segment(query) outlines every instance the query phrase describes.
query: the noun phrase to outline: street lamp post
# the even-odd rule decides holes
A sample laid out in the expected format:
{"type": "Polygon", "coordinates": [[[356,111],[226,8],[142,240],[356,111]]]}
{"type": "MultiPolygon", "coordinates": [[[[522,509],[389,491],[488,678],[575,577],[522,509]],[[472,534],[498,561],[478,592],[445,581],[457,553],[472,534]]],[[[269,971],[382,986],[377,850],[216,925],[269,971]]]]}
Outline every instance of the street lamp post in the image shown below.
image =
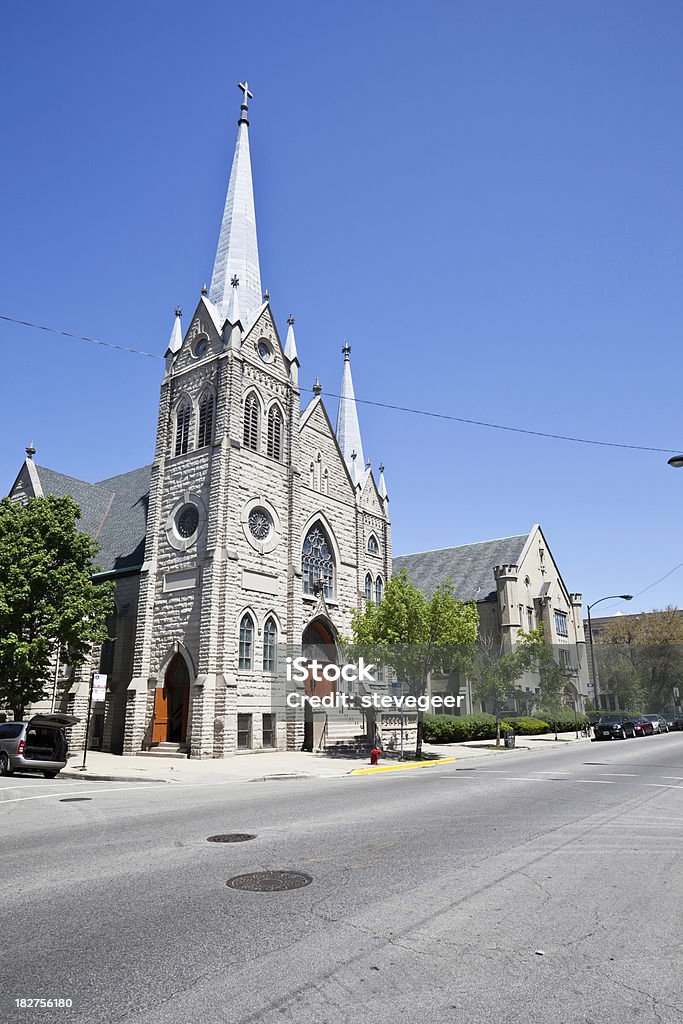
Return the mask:
{"type": "Polygon", "coordinates": [[[632,595],[621,594],[623,595],[609,595],[587,605],[587,614],[589,638],[589,643],[591,656],[592,674],[594,690],[594,695],[596,710],[599,710],[599,691],[595,659],[591,617],[591,609],[597,604],[607,600],[614,600],[619,599],[627,601],[632,600],[632,595]]]}

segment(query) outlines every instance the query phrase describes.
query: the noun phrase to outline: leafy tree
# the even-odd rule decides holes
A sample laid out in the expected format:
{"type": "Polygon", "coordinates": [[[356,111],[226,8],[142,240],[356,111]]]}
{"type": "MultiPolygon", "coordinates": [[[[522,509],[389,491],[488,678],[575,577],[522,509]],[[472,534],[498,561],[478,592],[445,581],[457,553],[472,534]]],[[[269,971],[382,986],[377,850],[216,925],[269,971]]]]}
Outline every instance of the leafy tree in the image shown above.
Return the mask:
{"type": "MultiPolygon", "coordinates": [[[[549,718],[554,724],[556,740],[558,732],[558,720],[565,705],[565,690],[572,677],[572,672],[570,668],[558,662],[555,658],[555,652],[552,647],[541,642],[536,644],[532,656],[534,666],[538,672],[539,680],[539,707],[546,712],[550,712],[549,718]]],[[[542,642],[543,629],[542,624],[539,628],[539,638],[542,642]]],[[[540,716],[543,717],[543,711],[540,716]]]]}
{"type": "MultiPolygon", "coordinates": [[[[465,663],[465,650],[477,637],[478,613],[474,602],[466,603],[455,598],[452,581],[447,581],[438,587],[429,600],[414,586],[405,568],[388,582],[380,604],[367,603],[363,611],[354,613],[352,628],[354,644],[372,652],[373,659],[390,666],[401,682],[407,684],[410,695],[418,698],[424,695],[429,674],[438,671],[449,674],[465,663]]],[[[418,710],[416,757],[421,757],[424,723],[424,710],[418,710]]]]}
{"type": "Polygon", "coordinates": [[[68,651],[70,664],[77,666],[84,662],[92,645],[106,639],[105,621],[113,600],[113,583],[92,583],[93,559],[99,548],[89,536],[77,529],[76,523],[81,511],[71,497],[32,498],[24,504],[13,503],[7,498],[0,501],[0,701],[13,709],[15,718],[22,719],[25,705],[44,698],[51,662],[58,647],[68,651]]]}
{"type": "MultiPolygon", "coordinates": [[[[645,704],[652,710],[672,708],[674,687],[683,688],[683,613],[672,606],[665,609],[635,616],[616,616],[595,636],[595,649],[600,685],[609,690],[611,676],[620,659],[627,658],[634,668],[641,690],[640,705],[645,704]]],[[[630,695],[635,683],[635,677],[622,668],[616,673],[617,690],[621,695],[628,681],[627,691],[630,695]]]]}
{"type": "Polygon", "coordinates": [[[542,644],[542,633],[536,630],[527,634],[521,633],[521,642],[511,649],[504,648],[498,639],[490,636],[482,636],[478,638],[471,651],[467,672],[473,684],[473,694],[484,705],[490,705],[496,720],[496,744],[500,745],[501,725],[501,715],[507,708],[511,700],[525,699],[525,695],[517,683],[531,667],[538,649],[542,644]]]}

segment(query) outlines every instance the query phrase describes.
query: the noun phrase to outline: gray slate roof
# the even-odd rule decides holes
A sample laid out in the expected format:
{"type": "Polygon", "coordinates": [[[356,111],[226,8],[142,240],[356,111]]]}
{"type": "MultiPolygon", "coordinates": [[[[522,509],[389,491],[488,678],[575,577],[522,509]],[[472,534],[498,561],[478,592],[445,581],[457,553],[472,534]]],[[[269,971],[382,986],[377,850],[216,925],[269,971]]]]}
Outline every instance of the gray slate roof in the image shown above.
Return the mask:
{"type": "Polygon", "coordinates": [[[82,516],[78,524],[79,528],[91,535],[102,547],[94,561],[100,570],[122,569],[141,565],[143,561],[151,467],[147,466],[95,483],[90,483],[35,465],[44,495],[64,496],[71,495],[81,509],[82,516]]]}
{"type": "Polygon", "coordinates": [[[431,596],[438,585],[450,578],[453,582],[456,596],[462,600],[483,601],[496,590],[493,568],[498,565],[518,563],[529,534],[400,556],[393,558],[393,572],[397,573],[406,568],[411,580],[427,597],[431,596]]]}

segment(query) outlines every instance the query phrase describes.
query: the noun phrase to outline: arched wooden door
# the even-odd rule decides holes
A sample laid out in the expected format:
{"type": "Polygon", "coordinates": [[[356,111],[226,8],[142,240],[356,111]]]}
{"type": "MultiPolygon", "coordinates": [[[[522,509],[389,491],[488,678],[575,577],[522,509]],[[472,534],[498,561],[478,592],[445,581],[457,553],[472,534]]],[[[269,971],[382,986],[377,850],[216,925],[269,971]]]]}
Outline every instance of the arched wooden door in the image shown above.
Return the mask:
{"type": "Polygon", "coordinates": [[[167,667],[164,679],[164,685],[155,689],[154,718],[152,743],[169,742],[183,744],[186,740],[189,711],[190,679],[186,662],[180,654],[176,653],[167,667]]]}

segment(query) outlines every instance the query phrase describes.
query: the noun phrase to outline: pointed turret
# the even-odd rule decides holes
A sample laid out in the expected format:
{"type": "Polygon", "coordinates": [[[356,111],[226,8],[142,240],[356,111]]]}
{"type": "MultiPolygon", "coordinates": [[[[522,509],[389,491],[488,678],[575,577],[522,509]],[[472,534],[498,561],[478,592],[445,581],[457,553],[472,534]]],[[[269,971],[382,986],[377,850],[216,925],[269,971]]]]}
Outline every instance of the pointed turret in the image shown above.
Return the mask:
{"type": "Polygon", "coordinates": [[[227,320],[231,303],[231,281],[235,276],[239,279],[241,292],[240,300],[243,323],[247,323],[251,315],[261,304],[261,286],[249,142],[248,100],[253,98],[246,82],[238,86],[243,92],[236,144],[209,293],[209,298],[227,320]]]}
{"type": "Polygon", "coordinates": [[[336,431],[337,440],[352,477],[356,483],[358,470],[354,470],[354,462],[360,467],[364,466],[364,461],[360,430],[350,365],[350,357],[351,347],[346,341],[342,349],[344,357],[344,362],[336,431]]]}
{"type": "Polygon", "coordinates": [[[288,325],[288,330],[284,350],[284,354],[290,365],[290,380],[296,386],[298,383],[298,370],[300,365],[298,359],[294,327],[295,320],[291,313],[287,321],[288,325]]]}
{"type": "Polygon", "coordinates": [[[182,315],[182,311],[180,307],[176,307],[174,323],[166,352],[166,366],[169,367],[178,351],[181,349],[183,340],[181,319],[182,315]]]}
{"type": "Polygon", "coordinates": [[[385,507],[388,500],[388,494],[385,480],[384,471],[384,466],[382,463],[379,467],[380,477],[378,487],[378,492],[382,500],[385,504],[385,507]]]}
{"type": "Polygon", "coordinates": [[[237,349],[241,348],[242,338],[242,325],[240,309],[239,292],[239,278],[234,274],[231,280],[231,293],[229,305],[226,315],[227,322],[230,326],[230,331],[225,331],[224,335],[227,339],[229,348],[233,349],[237,349]]]}

